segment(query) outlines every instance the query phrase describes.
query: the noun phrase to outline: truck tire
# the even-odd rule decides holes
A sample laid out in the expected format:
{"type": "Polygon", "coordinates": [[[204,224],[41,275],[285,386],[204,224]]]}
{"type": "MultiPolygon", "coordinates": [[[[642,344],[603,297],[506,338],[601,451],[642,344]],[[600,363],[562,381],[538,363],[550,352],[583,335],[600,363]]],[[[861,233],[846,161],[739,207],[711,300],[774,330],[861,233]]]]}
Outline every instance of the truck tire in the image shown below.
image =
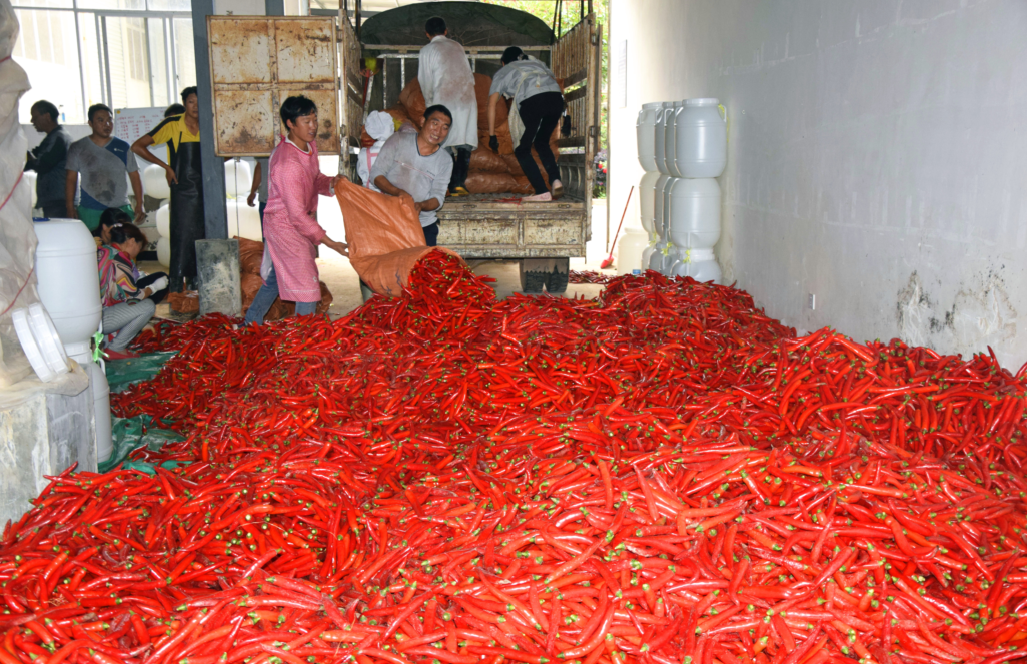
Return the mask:
{"type": "Polygon", "coordinates": [[[522,292],[526,294],[542,294],[546,285],[549,275],[548,273],[539,271],[526,271],[522,270],[520,275],[522,292]]]}
{"type": "Polygon", "coordinates": [[[548,273],[546,284],[547,291],[552,294],[561,294],[566,292],[569,281],[569,257],[562,259],[557,259],[557,265],[552,271],[548,273]]]}

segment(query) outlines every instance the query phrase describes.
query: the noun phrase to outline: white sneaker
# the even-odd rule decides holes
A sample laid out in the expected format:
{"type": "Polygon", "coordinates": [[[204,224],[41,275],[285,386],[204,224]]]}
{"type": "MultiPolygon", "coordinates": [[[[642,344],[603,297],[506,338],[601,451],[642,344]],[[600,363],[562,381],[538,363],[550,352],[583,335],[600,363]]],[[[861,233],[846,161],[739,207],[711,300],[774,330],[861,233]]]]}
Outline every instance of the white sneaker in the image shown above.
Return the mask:
{"type": "Polygon", "coordinates": [[[564,194],[564,187],[562,182],[558,179],[552,181],[551,187],[552,193],[552,198],[555,200],[562,198],[564,194]]]}
{"type": "Polygon", "coordinates": [[[528,202],[538,202],[553,201],[553,195],[549,192],[544,192],[546,193],[523,197],[521,201],[528,202]]]}

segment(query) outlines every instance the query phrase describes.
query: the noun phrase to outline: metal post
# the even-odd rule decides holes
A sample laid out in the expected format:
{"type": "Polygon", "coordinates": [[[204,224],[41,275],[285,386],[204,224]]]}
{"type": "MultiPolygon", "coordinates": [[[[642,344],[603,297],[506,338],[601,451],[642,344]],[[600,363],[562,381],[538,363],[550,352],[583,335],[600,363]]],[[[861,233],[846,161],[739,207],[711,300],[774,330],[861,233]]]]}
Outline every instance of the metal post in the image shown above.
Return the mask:
{"type": "Polygon", "coordinates": [[[360,38],[361,24],[361,0],[356,0],[355,7],[355,31],[358,42],[360,38]]]}
{"type": "Polygon", "coordinates": [[[198,92],[201,157],[203,180],[205,231],[207,239],[227,239],[226,195],[223,162],[215,153],[213,114],[212,85],[208,50],[207,17],[214,14],[213,0],[191,0],[196,77],[196,83],[198,92]]]}

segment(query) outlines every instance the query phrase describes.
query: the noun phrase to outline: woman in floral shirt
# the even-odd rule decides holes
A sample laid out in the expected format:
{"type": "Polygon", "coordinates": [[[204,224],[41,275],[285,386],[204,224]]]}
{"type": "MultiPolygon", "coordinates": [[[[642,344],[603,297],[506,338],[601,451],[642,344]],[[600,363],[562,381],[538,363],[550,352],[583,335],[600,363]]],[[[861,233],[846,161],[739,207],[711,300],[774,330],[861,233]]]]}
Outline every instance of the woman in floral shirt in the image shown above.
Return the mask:
{"type": "Polygon", "coordinates": [[[162,272],[142,278],[134,260],[146,245],[146,239],[139,228],[130,223],[119,223],[111,228],[109,245],[102,245],[97,249],[100,295],[103,302],[103,333],[110,339],[106,348],[109,359],[125,359],[135,356],[127,351],[128,344],[143,329],[155,312],[156,303],[153,298],[155,294],[162,298],[167,289],[168,279],[162,272]]]}

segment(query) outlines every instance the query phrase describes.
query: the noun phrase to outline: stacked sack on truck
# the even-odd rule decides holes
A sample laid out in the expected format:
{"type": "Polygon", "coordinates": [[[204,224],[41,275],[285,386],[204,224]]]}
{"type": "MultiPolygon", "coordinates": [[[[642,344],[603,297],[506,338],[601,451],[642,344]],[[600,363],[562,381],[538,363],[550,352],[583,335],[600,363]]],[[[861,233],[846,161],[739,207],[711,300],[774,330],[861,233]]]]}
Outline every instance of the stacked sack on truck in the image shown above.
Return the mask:
{"type": "MultiPolygon", "coordinates": [[[[468,191],[473,194],[511,193],[516,194],[535,194],[514,154],[514,148],[508,124],[508,101],[503,100],[496,107],[496,134],[499,145],[499,154],[494,154],[488,147],[489,136],[487,111],[491,77],[475,73],[475,92],[478,111],[478,147],[472,152],[469,172],[465,185],[468,191]]],[[[396,131],[416,131],[423,123],[425,101],[416,76],[401,91],[397,105],[385,110],[396,120],[396,131]]],[[[555,157],[559,158],[558,140],[560,136],[558,125],[549,141],[555,157]]],[[[362,131],[362,145],[371,145],[374,141],[366,132],[362,131]]],[[[548,178],[534,149],[532,153],[548,185],[548,178]]]]}

